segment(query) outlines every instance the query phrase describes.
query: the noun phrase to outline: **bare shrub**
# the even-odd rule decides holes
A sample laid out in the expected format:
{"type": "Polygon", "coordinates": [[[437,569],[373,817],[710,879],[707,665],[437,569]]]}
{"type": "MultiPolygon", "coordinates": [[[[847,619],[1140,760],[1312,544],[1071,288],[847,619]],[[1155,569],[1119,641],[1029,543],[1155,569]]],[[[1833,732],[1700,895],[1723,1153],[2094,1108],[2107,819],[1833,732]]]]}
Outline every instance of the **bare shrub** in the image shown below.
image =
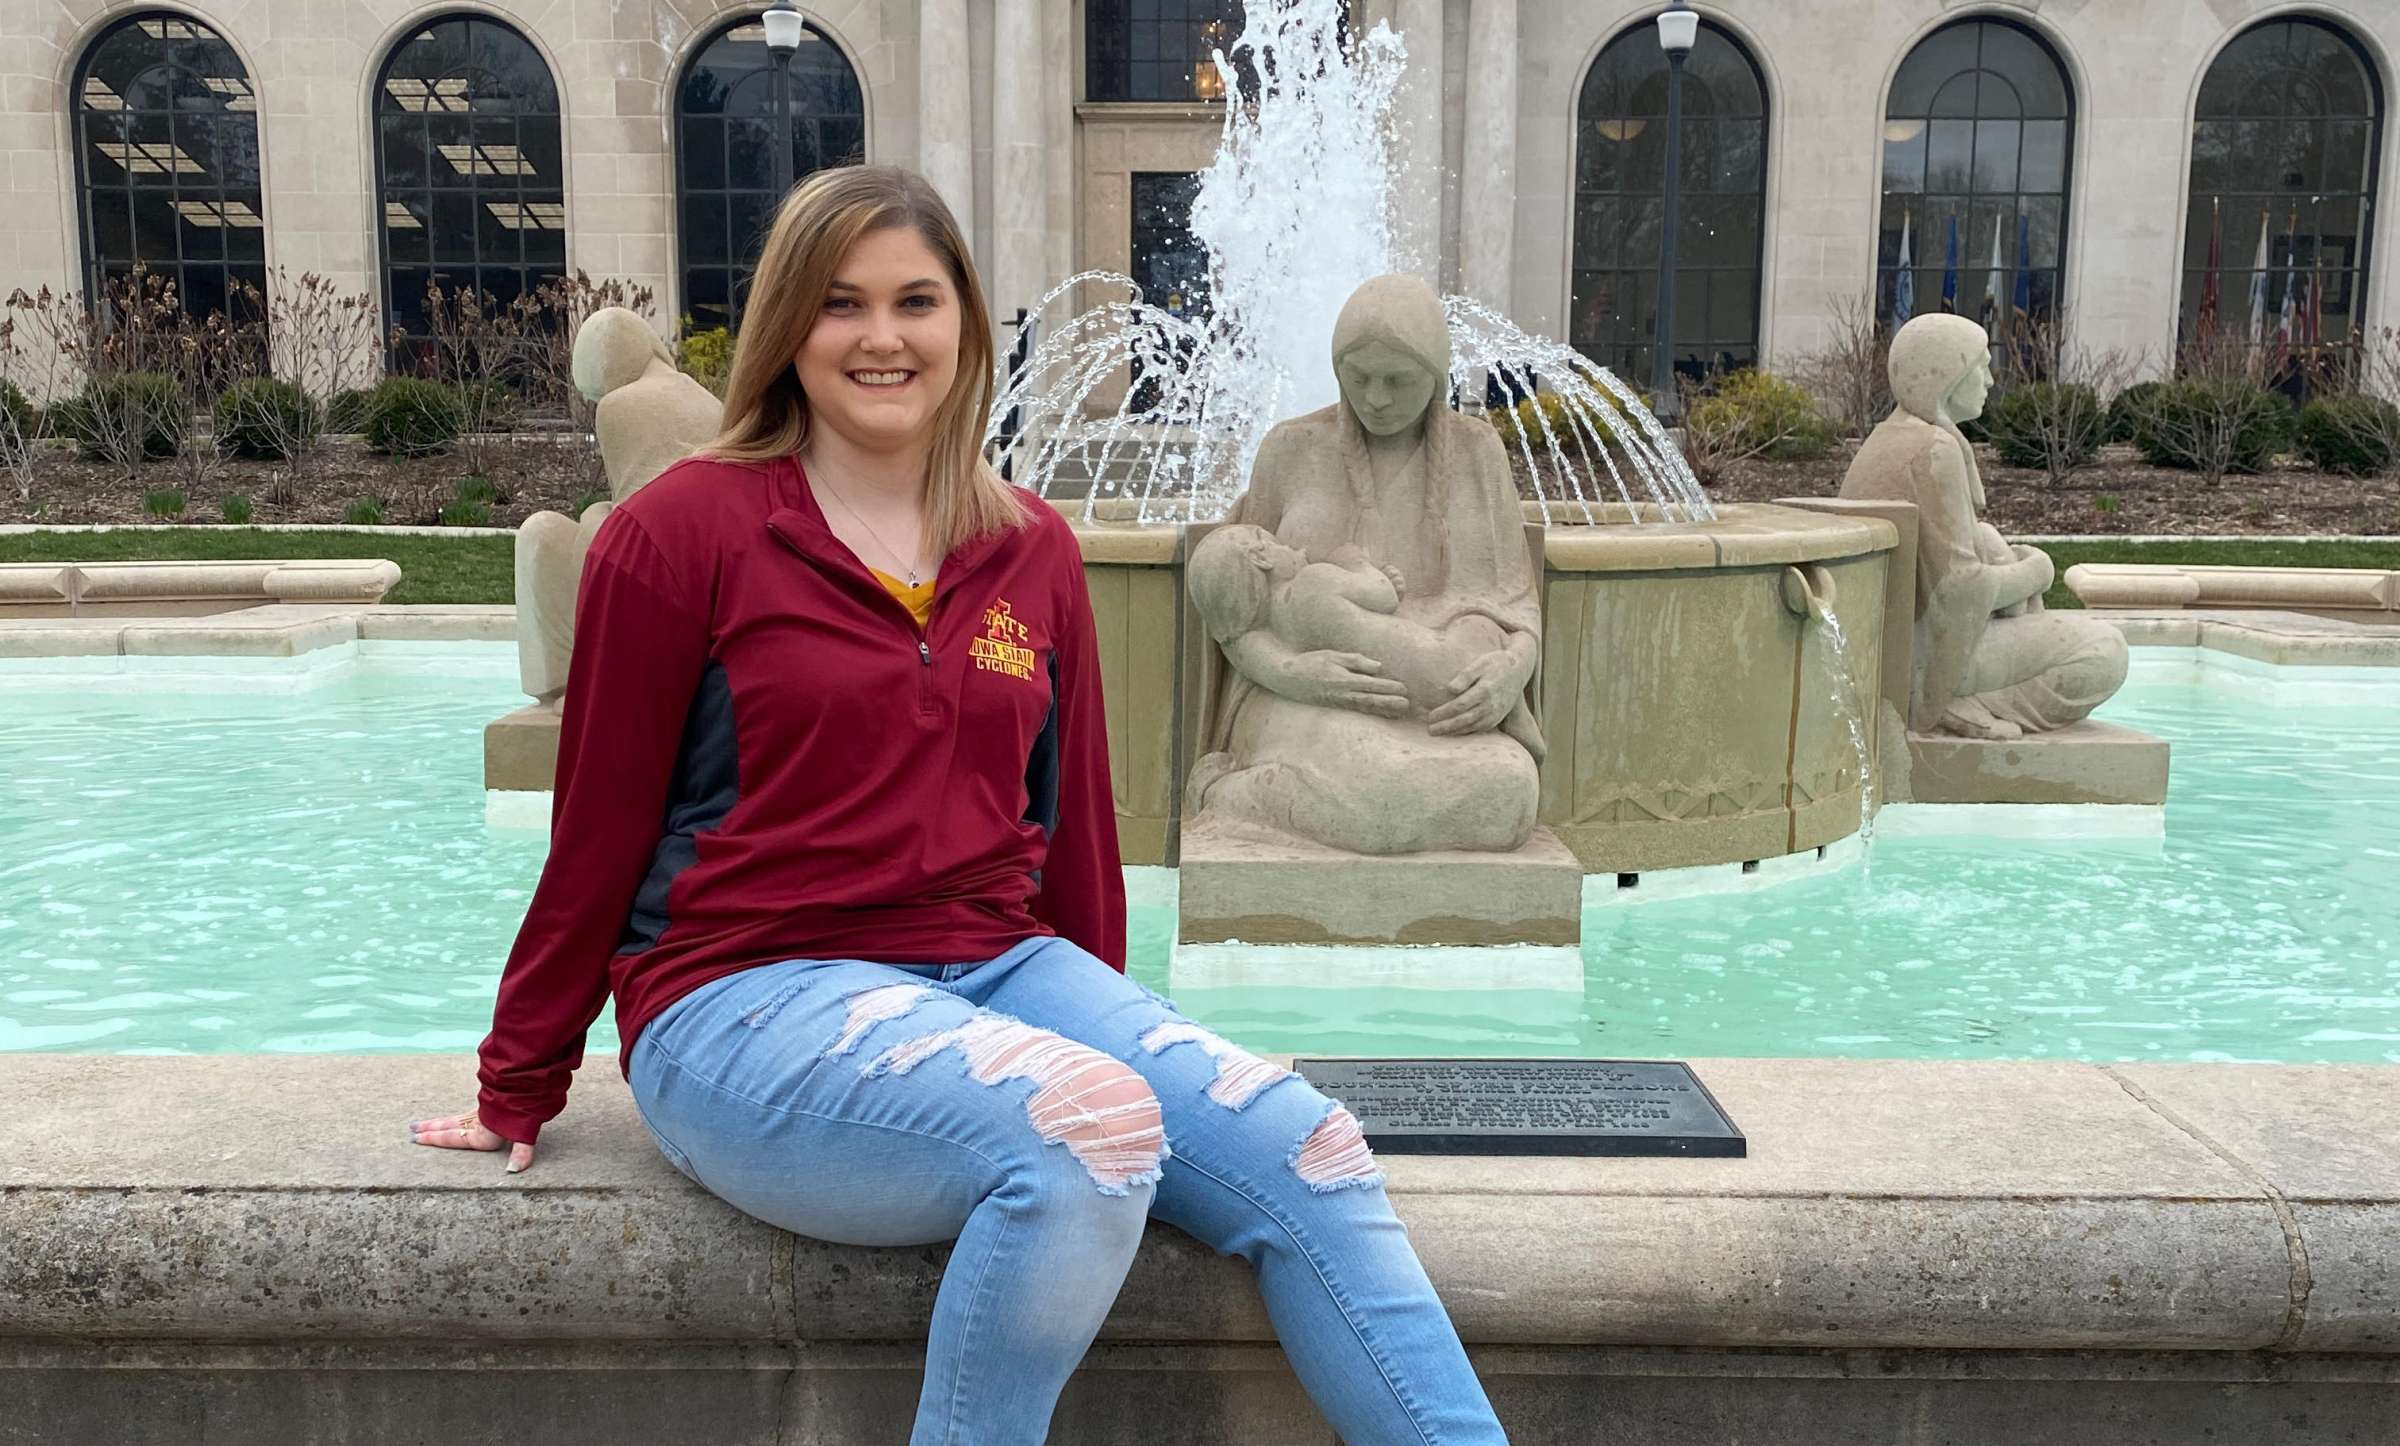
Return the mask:
{"type": "Polygon", "coordinates": [[[1825,345],[1797,356],[1787,369],[1790,377],[1815,395],[1841,436],[1862,437],[1889,414],[1893,405],[1889,384],[1888,365],[1892,329],[1878,319],[1873,295],[1867,294],[1836,301],[1825,345]]]}
{"type": "Polygon", "coordinates": [[[2290,402],[2265,387],[2266,358],[2242,336],[2222,333],[2189,339],[2178,352],[2176,377],[2161,387],[2144,390],[2131,418],[2136,446],[2151,464],[2195,472],[2207,486],[2218,487],[2229,473],[2262,471],[2275,451],[2289,442],[2295,418],[2290,402]]]}
{"type": "Polygon", "coordinates": [[[2330,353],[2318,394],[2302,414],[2300,434],[2302,448],[2314,466],[2359,477],[2390,472],[2400,463],[2400,332],[2386,328],[2364,333],[2330,353]]]}
{"type": "MultiPolygon", "coordinates": [[[[315,477],[321,473],[330,406],[339,394],[370,385],[382,374],[380,307],[371,292],[344,293],[330,278],[310,271],[295,278],[280,265],[270,274],[268,292],[261,306],[253,288],[243,290],[266,319],[267,374],[295,386],[315,403],[308,408],[244,408],[244,415],[270,431],[271,448],[286,460],[291,476],[315,477]]],[[[292,490],[288,479],[280,477],[268,487],[270,500],[287,501],[292,490]]]]}
{"type": "MultiPolygon", "coordinates": [[[[481,476],[490,468],[496,443],[514,428],[523,410],[523,384],[530,367],[529,327],[539,308],[527,298],[502,306],[492,293],[467,286],[453,290],[428,282],[425,308],[429,340],[424,356],[427,376],[456,390],[466,423],[455,447],[468,474],[481,476]]],[[[403,335],[396,327],[391,337],[396,351],[403,343],[403,335]]]]}
{"type": "Polygon", "coordinates": [[[17,314],[37,332],[36,348],[52,351],[60,360],[60,380],[75,387],[71,395],[57,395],[44,412],[49,429],[73,440],[86,457],[111,463],[129,480],[143,463],[176,455],[182,446],[190,410],[183,399],[182,378],[188,360],[180,344],[187,324],[170,282],[137,266],[129,275],[112,281],[96,302],[77,292],[52,294],[45,288],[35,299],[16,292],[17,314]]]}
{"type": "Polygon", "coordinates": [[[1746,369],[1700,383],[1680,376],[1683,454],[1696,479],[1704,485],[1713,483],[1735,464],[1761,456],[1781,460],[1797,460],[1822,455],[1832,443],[1832,428],[1815,399],[1806,389],[1761,370],[1746,369]]]}
{"type": "Polygon", "coordinates": [[[2004,462],[2041,469],[2052,486],[2061,485],[2071,472],[2096,460],[2108,431],[2108,403],[2124,389],[2137,368],[2137,360],[2121,348],[2093,348],[2078,341],[2064,320],[2013,323],[2004,333],[2004,348],[2012,381],[1989,411],[1986,430],[2004,462]]]}
{"type": "Polygon", "coordinates": [[[80,372],[63,332],[80,329],[80,300],[71,304],[44,286],[35,294],[17,288],[5,301],[5,315],[0,317],[0,383],[14,392],[0,408],[0,472],[15,489],[19,502],[31,502],[39,461],[51,439],[58,436],[55,404],[66,398],[80,372]]]}

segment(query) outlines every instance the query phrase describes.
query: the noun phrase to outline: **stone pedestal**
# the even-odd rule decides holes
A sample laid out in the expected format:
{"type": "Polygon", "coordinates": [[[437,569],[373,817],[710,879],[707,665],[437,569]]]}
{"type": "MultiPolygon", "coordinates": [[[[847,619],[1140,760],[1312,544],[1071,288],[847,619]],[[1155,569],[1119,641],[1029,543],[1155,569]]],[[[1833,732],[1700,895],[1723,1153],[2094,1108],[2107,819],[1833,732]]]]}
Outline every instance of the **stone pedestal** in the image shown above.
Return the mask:
{"type": "Polygon", "coordinates": [[[2061,730],[2005,743],[1917,733],[1909,734],[1911,798],[1916,803],[2081,803],[2155,805],[2165,802],[2168,780],[2169,745],[2166,741],[2134,730],[2088,719],[2061,730]]]}
{"type": "Polygon", "coordinates": [[[1511,853],[1440,851],[1390,857],[1361,857],[1296,839],[1273,838],[1228,827],[1204,816],[1185,825],[1181,847],[1178,940],[1185,943],[1360,945],[1580,945],[1582,871],[1574,855],[1547,829],[1538,829],[1525,846],[1511,853]]]}
{"type": "Polygon", "coordinates": [[[493,721],[484,729],[485,789],[512,792],[545,792],[553,788],[562,714],[560,705],[556,702],[526,705],[493,721]]]}

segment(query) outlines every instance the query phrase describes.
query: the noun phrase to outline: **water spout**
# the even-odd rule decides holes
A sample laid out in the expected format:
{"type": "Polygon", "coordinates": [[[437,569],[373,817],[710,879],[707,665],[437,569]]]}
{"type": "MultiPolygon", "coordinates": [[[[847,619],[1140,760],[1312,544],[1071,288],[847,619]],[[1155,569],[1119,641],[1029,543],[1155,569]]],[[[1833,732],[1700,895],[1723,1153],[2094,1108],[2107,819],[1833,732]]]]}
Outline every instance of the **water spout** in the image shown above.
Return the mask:
{"type": "MultiPolygon", "coordinates": [[[[1844,724],[1858,763],[1860,795],[1859,839],[1870,861],[1875,819],[1875,763],[1867,736],[1864,706],[1849,659],[1848,640],[1835,609],[1833,579],[1823,568],[1810,566],[1804,572],[1814,574],[1821,587],[1810,592],[1808,611],[1813,611],[1825,645],[1821,656],[1830,675],[1829,695],[1837,715],[1844,724]]],[[[1789,607],[1795,577],[1805,591],[1810,586],[1801,567],[1793,567],[1785,574],[1785,601],[1789,607]]]]}

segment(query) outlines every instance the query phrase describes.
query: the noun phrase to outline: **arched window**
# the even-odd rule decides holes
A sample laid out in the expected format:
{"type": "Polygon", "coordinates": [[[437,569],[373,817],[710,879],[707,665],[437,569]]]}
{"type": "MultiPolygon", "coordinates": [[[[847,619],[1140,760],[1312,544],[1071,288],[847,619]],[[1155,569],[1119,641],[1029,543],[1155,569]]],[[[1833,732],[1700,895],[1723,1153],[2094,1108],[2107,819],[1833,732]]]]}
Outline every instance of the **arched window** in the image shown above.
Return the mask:
{"type": "Polygon", "coordinates": [[[677,153],[684,313],[696,330],[733,326],[747,294],[750,276],[781,197],[775,161],[780,129],[786,125],[792,183],[817,170],[864,160],[864,97],[856,74],[836,44],[810,26],[781,81],[762,26],[754,17],[735,21],[709,41],[684,75],[676,97],[677,153]],[[776,101],[779,83],[784,87],[783,120],[779,123],[776,101]]]}
{"type": "Polygon", "coordinates": [[[400,41],[387,57],[375,87],[377,163],[386,314],[416,348],[427,344],[426,289],[431,282],[447,292],[480,291],[502,308],[565,270],[565,217],[559,102],[552,75],[531,44],[511,27],[481,16],[454,16],[428,22],[400,41]]]}
{"type": "Polygon", "coordinates": [[[1085,0],[1086,98],[1093,101],[1166,101],[1223,100],[1227,83],[1212,59],[1216,50],[1230,51],[1245,24],[1244,0],[1085,0]]]}
{"type": "MultiPolygon", "coordinates": [[[[1577,112],[1571,339],[1576,348],[1642,386],[1652,375],[1663,223],[1668,67],[1654,27],[1643,23],[1621,33],[1602,50],[1584,79],[1577,112]]],[[[1674,351],[1676,372],[1694,377],[1756,363],[1763,238],[1767,95],[1760,68],[1728,32],[1704,20],[1688,60],[1683,87],[1674,351]]]]}
{"type": "Polygon", "coordinates": [[[2275,349],[2341,344],[2357,334],[2363,317],[2380,141],[2381,94],[2375,70],[2353,39],[2326,21],[2297,18],[2265,22],[2236,37],[2215,60],[2203,80],[2196,105],[2181,308],[2186,339],[2233,337],[2275,349]]]}
{"type": "Polygon", "coordinates": [[[1883,132],[1883,193],[1878,244],[1878,315],[1889,323],[1937,310],[1980,319],[1998,335],[2015,324],[2054,322],[2059,311],[2075,101],[2064,67],[2045,41],[2011,21],[1978,19],[1950,24],[1927,37],[1906,57],[1891,86],[1883,132]]]}
{"type": "Polygon", "coordinates": [[[172,283],[186,311],[199,318],[215,311],[244,314],[233,301],[245,283],[264,292],[264,242],[256,96],[246,70],[228,44],[207,26],[179,16],[150,13],[121,20],[99,35],[79,69],[73,91],[87,294],[97,297],[139,265],[172,283]]]}

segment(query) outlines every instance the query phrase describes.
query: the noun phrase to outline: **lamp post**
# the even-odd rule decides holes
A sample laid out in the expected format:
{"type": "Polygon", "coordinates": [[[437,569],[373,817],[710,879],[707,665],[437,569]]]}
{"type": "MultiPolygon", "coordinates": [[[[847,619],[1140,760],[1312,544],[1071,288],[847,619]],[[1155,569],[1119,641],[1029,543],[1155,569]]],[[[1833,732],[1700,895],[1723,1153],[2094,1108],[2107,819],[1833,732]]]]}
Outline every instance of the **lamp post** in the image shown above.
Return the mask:
{"type": "Polygon", "coordinates": [[[803,16],[789,0],[775,0],[760,17],[768,50],[776,62],[772,86],[772,102],[776,116],[774,172],[778,206],[791,187],[793,141],[789,91],[789,65],[802,40],[803,16]]]}
{"type": "Polygon", "coordinates": [[[1698,15],[1685,0],[1676,0],[1655,18],[1660,42],[1668,60],[1669,74],[1661,256],[1657,299],[1653,373],[1654,411],[1662,420],[1673,421],[1681,409],[1673,367],[1677,250],[1679,225],[1681,89],[1684,65],[1696,41],[1698,15]]]}

